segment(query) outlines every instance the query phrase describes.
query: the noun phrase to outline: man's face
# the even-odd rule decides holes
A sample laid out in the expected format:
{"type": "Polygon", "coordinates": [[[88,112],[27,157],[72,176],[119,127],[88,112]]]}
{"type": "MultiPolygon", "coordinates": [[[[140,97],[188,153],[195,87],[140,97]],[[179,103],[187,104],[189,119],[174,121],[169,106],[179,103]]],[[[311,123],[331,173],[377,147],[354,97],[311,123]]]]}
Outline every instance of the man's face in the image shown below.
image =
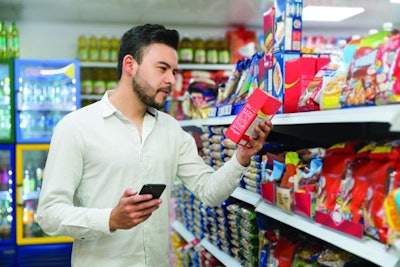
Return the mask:
{"type": "Polygon", "coordinates": [[[133,90],[138,97],[145,105],[159,109],[163,108],[167,98],[171,92],[172,88],[176,81],[175,76],[177,65],[177,58],[176,51],[172,48],[163,44],[151,44],[144,52],[143,59],[136,72],[132,82],[133,90]]]}

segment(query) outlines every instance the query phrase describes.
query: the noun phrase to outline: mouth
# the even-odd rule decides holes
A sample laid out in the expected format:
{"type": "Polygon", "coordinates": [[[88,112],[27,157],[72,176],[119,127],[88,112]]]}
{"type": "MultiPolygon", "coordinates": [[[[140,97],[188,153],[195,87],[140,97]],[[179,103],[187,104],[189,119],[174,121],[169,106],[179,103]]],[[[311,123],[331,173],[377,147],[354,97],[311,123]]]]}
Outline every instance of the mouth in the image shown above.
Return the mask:
{"type": "Polygon", "coordinates": [[[165,97],[165,98],[169,97],[169,96],[171,92],[171,90],[167,88],[163,88],[163,89],[158,90],[158,94],[159,93],[165,97]]]}

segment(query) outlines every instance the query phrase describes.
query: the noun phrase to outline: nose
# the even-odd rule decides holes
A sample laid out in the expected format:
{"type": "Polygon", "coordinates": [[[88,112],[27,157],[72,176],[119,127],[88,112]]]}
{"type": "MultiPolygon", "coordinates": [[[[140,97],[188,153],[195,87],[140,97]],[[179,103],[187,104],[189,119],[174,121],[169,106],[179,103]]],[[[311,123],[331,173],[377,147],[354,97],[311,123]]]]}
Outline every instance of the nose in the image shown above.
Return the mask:
{"type": "Polygon", "coordinates": [[[170,73],[169,71],[165,79],[165,82],[170,85],[175,85],[176,83],[176,77],[175,73],[171,71],[170,73]]]}

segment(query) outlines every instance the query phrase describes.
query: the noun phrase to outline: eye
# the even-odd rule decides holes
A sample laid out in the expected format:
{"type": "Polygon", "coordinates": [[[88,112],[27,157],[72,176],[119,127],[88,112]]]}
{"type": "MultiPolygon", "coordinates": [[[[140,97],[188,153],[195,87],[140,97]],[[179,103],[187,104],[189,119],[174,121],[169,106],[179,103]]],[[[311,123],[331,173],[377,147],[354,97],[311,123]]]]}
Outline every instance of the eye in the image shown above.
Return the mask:
{"type": "Polygon", "coordinates": [[[162,66],[158,68],[162,71],[161,72],[165,73],[167,71],[167,67],[162,66]]]}

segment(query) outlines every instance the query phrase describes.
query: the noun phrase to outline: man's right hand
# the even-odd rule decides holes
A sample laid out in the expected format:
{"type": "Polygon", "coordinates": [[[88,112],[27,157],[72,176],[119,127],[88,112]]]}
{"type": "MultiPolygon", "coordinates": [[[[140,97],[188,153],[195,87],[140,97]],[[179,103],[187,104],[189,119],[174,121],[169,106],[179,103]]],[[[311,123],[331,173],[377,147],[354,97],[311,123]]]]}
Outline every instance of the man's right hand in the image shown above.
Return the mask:
{"type": "Polygon", "coordinates": [[[152,199],[152,195],[150,194],[139,195],[138,192],[132,189],[126,189],[124,193],[121,197],[117,206],[112,210],[109,221],[110,231],[113,231],[119,229],[129,229],[143,222],[149,218],[154,211],[158,209],[162,201],[161,199],[152,199]]]}

